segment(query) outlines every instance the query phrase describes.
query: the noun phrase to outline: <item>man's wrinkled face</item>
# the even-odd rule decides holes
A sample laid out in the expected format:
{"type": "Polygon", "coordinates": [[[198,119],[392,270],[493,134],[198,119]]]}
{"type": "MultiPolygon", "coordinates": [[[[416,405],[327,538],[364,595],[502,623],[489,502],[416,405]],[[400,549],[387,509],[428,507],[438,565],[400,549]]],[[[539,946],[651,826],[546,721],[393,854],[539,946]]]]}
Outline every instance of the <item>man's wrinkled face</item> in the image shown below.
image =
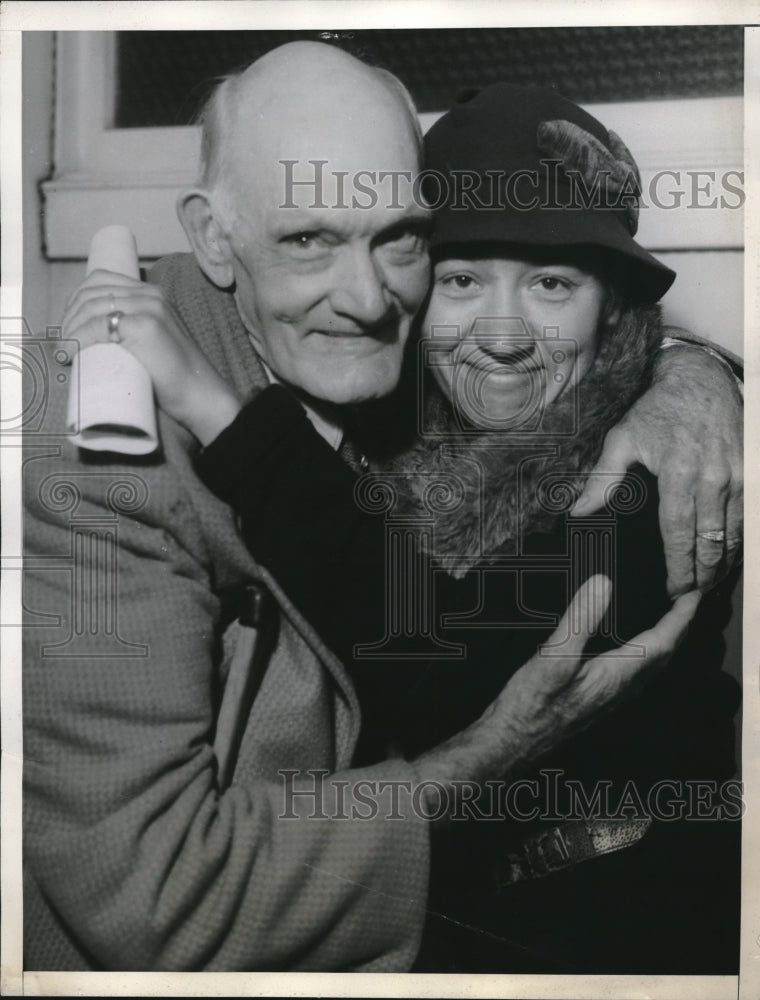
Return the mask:
{"type": "Polygon", "coordinates": [[[305,118],[299,130],[290,121],[288,132],[265,144],[257,143],[237,157],[230,183],[236,218],[230,230],[238,308],[260,356],[281,380],[317,399],[338,404],[357,403],[386,395],[396,387],[412,320],[426,294],[429,278],[426,232],[428,214],[414,202],[411,184],[400,184],[395,194],[387,184],[377,185],[375,205],[370,197],[354,199],[353,181],[359,171],[400,171],[413,174],[418,170],[417,150],[408,129],[365,121],[360,128],[318,128],[305,118]],[[314,159],[327,160],[319,169],[320,188],[308,182],[315,179],[314,159]],[[297,162],[284,167],[282,160],[297,162]]]}

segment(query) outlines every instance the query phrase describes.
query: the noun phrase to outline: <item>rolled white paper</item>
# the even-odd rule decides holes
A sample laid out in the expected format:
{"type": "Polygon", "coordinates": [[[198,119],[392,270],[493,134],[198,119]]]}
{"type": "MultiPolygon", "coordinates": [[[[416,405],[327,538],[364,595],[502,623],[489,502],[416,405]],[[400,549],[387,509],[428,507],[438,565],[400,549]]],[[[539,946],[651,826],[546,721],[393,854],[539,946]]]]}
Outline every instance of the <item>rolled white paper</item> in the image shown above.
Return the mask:
{"type": "Polygon", "coordinates": [[[137,248],[134,236],[129,228],[123,225],[112,225],[103,228],[96,232],[91,241],[86,274],[90,274],[95,270],[106,270],[140,280],[137,248]]]}
{"type": "Polygon", "coordinates": [[[108,343],[96,343],[78,353],[73,359],[69,398],[68,427],[74,435],[73,440],[79,447],[96,451],[107,451],[133,455],[149,454],[156,449],[158,443],[152,382],[146,370],[136,358],[119,345],[108,343]]]}
{"type": "MultiPolygon", "coordinates": [[[[123,347],[110,342],[91,345],[80,352],[73,358],[68,405],[67,428],[75,444],[84,449],[134,455],[149,454],[158,447],[158,438],[151,378],[145,367],[123,347]]],[[[139,279],[139,266],[134,236],[126,226],[114,225],[99,230],[92,239],[86,274],[101,269],[139,279]]]]}

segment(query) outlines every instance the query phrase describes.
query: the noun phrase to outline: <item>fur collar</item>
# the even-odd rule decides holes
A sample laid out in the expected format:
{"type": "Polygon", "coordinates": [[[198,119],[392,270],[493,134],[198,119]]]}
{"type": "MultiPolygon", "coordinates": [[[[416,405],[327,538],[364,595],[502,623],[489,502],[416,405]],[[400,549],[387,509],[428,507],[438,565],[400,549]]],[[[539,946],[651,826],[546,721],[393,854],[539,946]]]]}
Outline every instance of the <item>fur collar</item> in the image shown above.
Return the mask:
{"type": "MultiPolygon", "coordinates": [[[[456,426],[448,403],[434,391],[426,410],[427,435],[389,466],[394,478],[398,501],[394,514],[411,516],[416,521],[430,510],[431,480],[443,477],[452,488],[448,503],[437,504],[433,536],[424,533],[420,541],[453,576],[461,577],[474,565],[508,545],[516,551],[517,540],[532,532],[548,530],[570,507],[582,488],[582,477],[597,460],[607,431],[617,422],[649,384],[661,333],[659,306],[627,308],[613,328],[604,330],[595,362],[574,393],[566,393],[548,407],[542,419],[541,434],[488,431],[464,432],[456,426]]],[[[446,487],[437,494],[439,501],[447,495],[446,487]]]]}

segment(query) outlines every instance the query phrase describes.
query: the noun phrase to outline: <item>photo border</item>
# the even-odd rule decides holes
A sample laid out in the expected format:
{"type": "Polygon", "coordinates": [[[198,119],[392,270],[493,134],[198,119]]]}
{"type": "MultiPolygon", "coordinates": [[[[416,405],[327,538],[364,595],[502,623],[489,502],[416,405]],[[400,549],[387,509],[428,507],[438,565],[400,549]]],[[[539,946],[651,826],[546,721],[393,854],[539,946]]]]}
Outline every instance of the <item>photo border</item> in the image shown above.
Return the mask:
{"type": "MultiPolygon", "coordinates": [[[[6,995],[331,996],[633,997],[638,995],[715,1000],[738,996],[749,999],[760,995],[760,830],[752,804],[760,801],[760,697],[755,666],[760,660],[760,631],[753,620],[760,588],[760,569],[755,558],[760,544],[760,517],[749,504],[746,527],[744,646],[743,766],[747,810],[743,826],[743,878],[741,977],[633,977],[492,975],[245,973],[97,973],[21,972],[21,711],[20,629],[3,624],[1,805],[2,877],[2,993],[6,995]]],[[[1,317],[20,317],[23,257],[21,155],[21,32],[39,30],[173,30],[294,28],[360,27],[525,27],[553,25],[593,25],[757,23],[758,4],[742,2],[692,2],[633,3],[604,0],[527,2],[500,0],[459,4],[450,2],[388,2],[341,0],[199,3],[5,3],[0,14],[2,73],[2,212],[3,224],[1,317]]],[[[760,459],[760,397],[753,391],[760,366],[760,265],[757,235],[760,229],[760,29],[748,27],[745,33],[745,137],[746,141],[745,346],[747,448],[745,458],[747,496],[759,496],[760,459]]],[[[0,451],[2,466],[3,553],[15,552],[20,539],[20,448],[4,444],[0,451]]],[[[2,573],[2,622],[21,620],[20,572],[2,573]]],[[[20,412],[20,373],[2,370],[2,412],[20,412]]],[[[4,321],[2,336],[14,335],[4,321]]]]}

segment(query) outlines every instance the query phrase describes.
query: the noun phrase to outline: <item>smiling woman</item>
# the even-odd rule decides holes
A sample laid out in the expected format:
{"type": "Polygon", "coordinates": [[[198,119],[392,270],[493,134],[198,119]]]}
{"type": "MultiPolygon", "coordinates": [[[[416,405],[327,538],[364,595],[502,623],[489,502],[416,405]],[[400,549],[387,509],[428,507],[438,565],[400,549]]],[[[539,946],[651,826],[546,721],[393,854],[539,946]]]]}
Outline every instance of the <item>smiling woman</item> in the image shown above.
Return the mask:
{"type": "MultiPolygon", "coordinates": [[[[517,259],[476,257],[468,259],[447,258],[435,264],[433,288],[424,321],[423,337],[436,342],[437,360],[432,373],[453,405],[476,426],[516,430],[580,380],[588,371],[596,352],[600,319],[608,293],[598,277],[573,265],[543,265],[517,259]],[[444,343],[435,331],[438,327],[458,335],[446,358],[443,353],[444,343]],[[479,387],[477,395],[470,390],[474,379],[479,387]],[[478,410],[468,413],[469,406],[477,400],[478,410]],[[557,335],[562,339],[564,350],[558,350],[557,335]]],[[[612,312],[607,319],[613,323],[616,318],[612,312]]]]}

